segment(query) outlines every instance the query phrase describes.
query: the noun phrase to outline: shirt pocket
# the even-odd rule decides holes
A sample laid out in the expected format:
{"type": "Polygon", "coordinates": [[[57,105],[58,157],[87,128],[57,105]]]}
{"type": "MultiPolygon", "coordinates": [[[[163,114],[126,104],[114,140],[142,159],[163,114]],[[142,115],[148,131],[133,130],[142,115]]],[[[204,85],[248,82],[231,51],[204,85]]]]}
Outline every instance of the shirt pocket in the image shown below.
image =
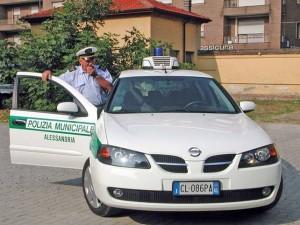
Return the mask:
{"type": "Polygon", "coordinates": [[[78,79],[77,79],[74,85],[74,87],[78,90],[80,90],[84,88],[86,81],[85,83],[84,79],[80,78],[78,79]]]}

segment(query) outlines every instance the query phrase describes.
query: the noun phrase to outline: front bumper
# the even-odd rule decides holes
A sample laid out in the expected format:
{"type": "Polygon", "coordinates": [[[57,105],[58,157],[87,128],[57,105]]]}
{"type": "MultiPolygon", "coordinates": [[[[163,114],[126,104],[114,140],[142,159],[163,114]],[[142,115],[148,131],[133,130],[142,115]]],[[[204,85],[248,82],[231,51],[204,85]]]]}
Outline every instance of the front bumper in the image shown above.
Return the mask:
{"type": "Polygon", "coordinates": [[[238,169],[238,164],[241,157],[236,157],[230,166],[222,172],[212,173],[202,173],[203,162],[188,161],[189,172],[185,174],[170,173],[165,171],[155,164],[151,157],[147,157],[151,164],[151,169],[137,169],[117,167],[106,165],[101,163],[96,159],[91,159],[91,167],[92,179],[97,197],[104,203],[109,206],[117,208],[154,211],[201,211],[234,210],[261,207],[268,205],[275,201],[281,181],[281,161],[271,165],[244,169],[238,169]],[[219,197],[213,196],[188,196],[174,197],[172,194],[172,185],[173,181],[214,181],[219,180],[221,184],[221,194],[219,197]],[[112,193],[115,188],[121,189],[125,195],[119,198],[113,197],[112,193]],[[267,198],[262,195],[262,187],[272,187],[272,192],[267,198]]]}

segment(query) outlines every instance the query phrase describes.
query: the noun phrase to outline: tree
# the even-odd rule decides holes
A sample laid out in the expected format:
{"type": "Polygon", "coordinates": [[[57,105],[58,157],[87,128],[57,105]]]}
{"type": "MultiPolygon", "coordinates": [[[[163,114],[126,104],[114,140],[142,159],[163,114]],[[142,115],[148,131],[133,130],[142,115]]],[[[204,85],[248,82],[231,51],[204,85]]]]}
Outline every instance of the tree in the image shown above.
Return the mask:
{"type": "Polygon", "coordinates": [[[0,58],[0,69],[10,71],[5,73],[5,80],[10,81],[17,70],[41,72],[50,67],[56,76],[65,71],[69,68],[73,67],[77,60],[75,53],[82,48],[86,46],[94,46],[98,48],[97,56],[97,60],[100,65],[109,69],[113,76],[117,76],[121,70],[136,68],[140,67],[143,58],[150,55],[155,46],[162,46],[167,50],[171,48],[169,44],[154,41],[146,37],[136,29],[134,28],[123,37],[124,45],[119,44],[118,34],[105,34],[98,38],[97,31],[104,24],[103,19],[109,11],[111,0],[68,0],[64,3],[64,7],[56,10],[52,19],[43,23],[43,35],[35,35],[30,32],[25,32],[22,36],[22,45],[16,46],[5,44],[4,51],[2,51],[2,58],[0,58]]]}
{"type": "MultiPolygon", "coordinates": [[[[92,45],[97,43],[99,45],[108,40],[106,37],[99,39],[96,35],[96,30],[98,26],[103,24],[103,18],[107,13],[112,0],[67,0],[64,4],[64,8],[56,10],[52,19],[43,23],[43,35],[34,35],[31,33],[25,33],[22,38],[22,43],[19,47],[20,51],[21,68],[25,70],[38,71],[42,71],[50,67],[56,75],[72,66],[76,60],[75,54],[73,54],[84,46],[92,45]]],[[[108,46],[106,42],[104,46],[108,46]]]]}
{"type": "Polygon", "coordinates": [[[162,47],[164,50],[166,54],[168,54],[172,48],[171,44],[165,43],[160,41],[156,41],[150,38],[148,38],[134,27],[131,31],[127,31],[127,34],[122,38],[124,42],[124,45],[119,49],[118,66],[118,72],[128,69],[136,69],[141,67],[142,62],[143,58],[147,57],[151,55],[155,47],[162,47]]]}
{"type": "Polygon", "coordinates": [[[0,55],[0,84],[11,83],[13,82],[13,78],[20,67],[18,56],[18,51],[14,43],[11,43],[5,40],[0,40],[0,50],[1,48],[0,55]]]}
{"type": "MultiPolygon", "coordinates": [[[[157,42],[145,37],[144,35],[134,28],[123,37],[124,44],[121,48],[116,34],[105,34],[98,38],[97,31],[104,24],[103,19],[108,13],[111,4],[111,0],[67,0],[62,8],[55,10],[53,18],[43,23],[43,35],[35,35],[30,32],[25,32],[22,36],[22,44],[11,49],[6,47],[6,53],[10,55],[8,58],[17,58],[18,64],[12,62],[13,71],[4,77],[12,77],[17,69],[28,71],[41,72],[49,68],[57,75],[73,67],[77,60],[75,54],[77,51],[86,46],[94,46],[98,48],[97,56],[97,60],[100,65],[110,70],[113,76],[117,76],[121,70],[132,68],[136,68],[140,66],[143,58],[150,55],[154,46],[161,46],[166,49],[170,49],[170,45],[157,42]],[[12,56],[15,54],[17,57],[12,56]]],[[[9,68],[7,62],[3,65],[5,61],[0,59],[3,68],[9,68]]]]}
{"type": "MultiPolygon", "coordinates": [[[[29,31],[22,34],[21,44],[17,45],[4,41],[0,41],[0,82],[5,83],[11,83],[17,71],[26,71],[41,72],[48,68],[52,69],[54,75],[58,75],[64,72],[69,68],[73,67],[77,60],[75,53],[82,48],[88,46],[93,46],[97,47],[96,59],[98,64],[108,69],[115,78],[122,70],[140,68],[143,58],[151,55],[153,48],[159,46],[164,48],[167,53],[171,49],[171,45],[166,43],[158,42],[146,37],[135,28],[127,32],[122,38],[124,45],[119,43],[119,35],[107,33],[98,38],[97,31],[104,24],[103,19],[108,13],[111,4],[111,0],[67,0],[62,8],[57,9],[54,13],[53,18],[43,23],[43,33],[39,35],[35,35],[29,31]]],[[[35,104],[35,107],[45,108],[45,106],[52,107],[45,99],[44,94],[51,90],[51,87],[46,84],[41,85],[37,82],[33,82],[24,84],[28,89],[26,97],[28,104],[35,104]]]]}

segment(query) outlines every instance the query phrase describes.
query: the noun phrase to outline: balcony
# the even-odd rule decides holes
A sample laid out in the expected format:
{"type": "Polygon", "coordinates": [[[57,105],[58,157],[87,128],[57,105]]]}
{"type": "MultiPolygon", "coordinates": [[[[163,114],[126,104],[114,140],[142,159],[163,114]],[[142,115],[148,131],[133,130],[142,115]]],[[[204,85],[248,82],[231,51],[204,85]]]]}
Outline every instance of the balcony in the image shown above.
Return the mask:
{"type": "Polygon", "coordinates": [[[271,0],[265,0],[260,3],[262,4],[256,4],[251,5],[251,1],[249,4],[246,4],[240,0],[225,0],[224,3],[224,16],[229,16],[227,17],[234,16],[242,16],[261,15],[269,15],[271,11],[270,3],[269,1],[271,0]]]}
{"type": "Polygon", "coordinates": [[[255,34],[240,34],[237,36],[225,36],[224,39],[224,43],[227,44],[245,44],[262,43],[268,43],[269,41],[269,36],[263,33],[257,33],[255,34]]]}
{"type": "Polygon", "coordinates": [[[7,19],[3,20],[0,20],[0,32],[16,32],[28,29],[30,29],[30,25],[19,20],[7,19]]]}
{"type": "Polygon", "coordinates": [[[31,3],[35,3],[42,2],[42,0],[1,0],[0,3],[0,5],[13,5],[22,4],[26,3],[24,4],[31,3]]]}

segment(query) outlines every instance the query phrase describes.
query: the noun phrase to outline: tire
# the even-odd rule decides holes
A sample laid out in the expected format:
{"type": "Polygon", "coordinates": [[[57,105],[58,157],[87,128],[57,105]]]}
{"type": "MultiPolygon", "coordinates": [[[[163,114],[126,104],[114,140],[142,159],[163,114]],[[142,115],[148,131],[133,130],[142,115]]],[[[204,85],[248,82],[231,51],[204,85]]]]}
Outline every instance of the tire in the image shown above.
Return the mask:
{"type": "Polygon", "coordinates": [[[83,168],[82,177],[82,186],[85,199],[89,207],[92,212],[99,216],[106,217],[108,217],[116,215],[120,212],[120,210],[115,208],[110,207],[101,202],[97,197],[94,191],[94,189],[91,178],[90,165],[89,158],[85,163],[83,168]]]}

